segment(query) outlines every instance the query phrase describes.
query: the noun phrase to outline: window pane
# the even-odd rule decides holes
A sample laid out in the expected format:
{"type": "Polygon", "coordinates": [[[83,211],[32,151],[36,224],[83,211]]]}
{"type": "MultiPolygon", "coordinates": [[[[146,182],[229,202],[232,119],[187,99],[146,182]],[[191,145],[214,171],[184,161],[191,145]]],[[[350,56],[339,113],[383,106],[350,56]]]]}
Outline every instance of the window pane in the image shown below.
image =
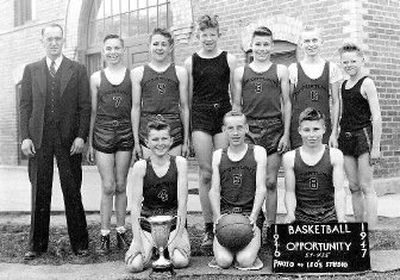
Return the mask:
{"type": "Polygon", "coordinates": [[[104,25],[103,20],[97,20],[95,24],[96,28],[95,26],[96,33],[95,31],[96,36],[95,36],[93,44],[95,45],[102,41],[105,35],[104,34],[104,25]]]}
{"type": "Polygon", "coordinates": [[[139,4],[138,8],[141,9],[139,8],[143,8],[147,7],[147,0],[139,0],[138,3],[139,4]]]}
{"type": "Polygon", "coordinates": [[[120,0],[112,0],[112,15],[116,15],[120,14],[120,0]]]}
{"type": "Polygon", "coordinates": [[[167,20],[167,7],[166,5],[162,5],[160,6],[159,7],[159,26],[162,27],[168,28],[169,26],[167,20]]]}
{"type": "Polygon", "coordinates": [[[120,15],[118,15],[113,17],[112,18],[112,26],[110,30],[110,33],[117,34],[119,35],[120,33],[120,15]]]}
{"type": "Polygon", "coordinates": [[[137,5],[137,1],[139,0],[130,0],[130,10],[132,11],[137,10],[138,6],[137,5]]]}
{"type": "Polygon", "coordinates": [[[143,34],[148,32],[148,24],[147,11],[146,9],[144,10],[139,10],[139,20],[138,24],[139,34],[143,34]]]}
{"type": "Polygon", "coordinates": [[[121,14],[121,37],[124,38],[124,39],[129,37],[129,25],[130,27],[129,20],[129,14],[127,13],[123,14],[121,14]]]}
{"type": "Polygon", "coordinates": [[[104,0],[104,9],[105,7],[104,13],[105,17],[107,17],[111,16],[111,8],[112,4],[111,1],[113,0],[104,0]]]}
{"type": "Polygon", "coordinates": [[[157,0],[148,0],[148,6],[156,6],[157,4],[157,0]]]}
{"type": "Polygon", "coordinates": [[[138,34],[138,12],[131,12],[130,14],[129,35],[130,36],[134,36],[138,34]]]}
{"type": "Polygon", "coordinates": [[[155,28],[158,26],[157,23],[157,7],[153,7],[148,9],[149,13],[149,30],[150,32],[155,28]]]}
{"type": "Polygon", "coordinates": [[[127,0],[120,0],[121,4],[121,13],[124,13],[129,12],[129,1],[127,0]]]}

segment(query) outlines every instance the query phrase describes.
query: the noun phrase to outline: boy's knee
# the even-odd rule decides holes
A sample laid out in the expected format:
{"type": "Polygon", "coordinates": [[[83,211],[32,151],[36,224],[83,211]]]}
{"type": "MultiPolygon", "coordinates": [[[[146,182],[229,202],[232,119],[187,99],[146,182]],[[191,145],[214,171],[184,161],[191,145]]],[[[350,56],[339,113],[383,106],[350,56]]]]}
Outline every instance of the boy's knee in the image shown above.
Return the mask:
{"type": "Polygon", "coordinates": [[[361,182],[360,185],[360,187],[363,193],[367,196],[371,196],[376,195],[375,189],[374,188],[372,184],[373,183],[365,183],[361,182]]]}
{"type": "Polygon", "coordinates": [[[183,268],[188,266],[189,264],[189,258],[185,255],[181,253],[178,249],[175,249],[171,259],[173,264],[175,268],[183,268]]]}
{"type": "Polygon", "coordinates": [[[108,196],[113,195],[114,195],[114,194],[116,190],[116,186],[115,182],[109,181],[111,182],[104,182],[103,185],[103,194],[108,196]]]}
{"type": "Polygon", "coordinates": [[[272,179],[268,179],[267,177],[266,183],[266,187],[268,191],[276,191],[277,184],[277,180],[270,178],[272,179]]]}
{"type": "Polygon", "coordinates": [[[126,258],[125,265],[126,263],[126,268],[129,272],[134,273],[140,272],[143,271],[144,267],[144,264],[142,254],[139,254],[137,255],[131,259],[130,258],[126,258]]]}
{"type": "Polygon", "coordinates": [[[126,192],[126,181],[118,181],[116,185],[115,193],[118,194],[122,194],[126,192]]]}
{"type": "Polygon", "coordinates": [[[201,174],[200,179],[201,181],[202,179],[202,183],[205,184],[209,184],[211,182],[212,174],[211,169],[209,168],[205,168],[200,171],[201,174]]]}
{"type": "Polygon", "coordinates": [[[232,265],[233,259],[234,258],[230,258],[226,256],[223,257],[221,256],[215,258],[218,265],[220,267],[225,269],[230,267],[232,265]]]}
{"type": "Polygon", "coordinates": [[[361,192],[361,187],[360,185],[355,183],[350,183],[349,181],[349,187],[350,191],[352,194],[356,194],[361,192]]]}
{"type": "Polygon", "coordinates": [[[236,260],[239,266],[242,267],[249,267],[253,266],[255,260],[257,256],[257,254],[249,253],[241,253],[243,254],[239,254],[236,256],[236,260]]]}

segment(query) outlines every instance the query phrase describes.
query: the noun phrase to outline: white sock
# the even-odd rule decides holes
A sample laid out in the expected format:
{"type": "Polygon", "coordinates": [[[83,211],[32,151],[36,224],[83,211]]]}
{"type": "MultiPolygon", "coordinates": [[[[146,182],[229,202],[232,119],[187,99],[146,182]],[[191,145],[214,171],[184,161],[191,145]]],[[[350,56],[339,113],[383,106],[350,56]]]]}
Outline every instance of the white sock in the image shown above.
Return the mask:
{"type": "Polygon", "coordinates": [[[120,234],[122,234],[126,232],[126,228],[124,226],[120,226],[116,228],[116,231],[120,234]]]}
{"type": "Polygon", "coordinates": [[[101,234],[102,236],[106,236],[110,234],[111,231],[106,229],[101,229],[101,234]]]}

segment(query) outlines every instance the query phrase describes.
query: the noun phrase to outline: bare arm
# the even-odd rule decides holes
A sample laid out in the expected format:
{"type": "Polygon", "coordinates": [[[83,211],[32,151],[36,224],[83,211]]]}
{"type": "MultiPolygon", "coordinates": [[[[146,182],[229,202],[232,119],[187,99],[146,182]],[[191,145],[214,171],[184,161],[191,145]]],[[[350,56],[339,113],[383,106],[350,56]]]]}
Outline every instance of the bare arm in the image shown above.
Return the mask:
{"type": "Polygon", "coordinates": [[[100,83],[101,79],[100,72],[98,71],[94,73],[93,73],[90,79],[90,83],[91,103],[91,111],[90,120],[89,137],[88,141],[89,147],[87,156],[87,160],[92,163],[94,163],[94,159],[93,140],[93,132],[97,110],[97,98],[98,90],[100,83]]]}
{"type": "Polygon", "coordinates": [[[290,97],[289,71],[286,66],[282,65],[278,65],[278,77],[280,81],[283,107],[284,127],[284,133],[279,143],[278,147],[278,151],[282,153],[286,151],[289,147],[290,126],[291,120],[291,115],[292,105],[290,97]]]}
{"type": "Polygon", "coordinates": [[[133,238],[131,246],[135,246],[137,248],[141,248],[142,242],[140,232],[140,225],[139,220],[141,213],[141,207],[143,196],[143,179],[145,175],[146,169],[146,160],[139,160],[134,164],[132,172],[133,183],[131,189],[131,221],[133,238]]]}
{"type": "Polygon", "coordinates": [[[340,111],[340,81],[331,84],[331,85],[332,107],[331,112],[332,132],[329,141],[329,145],[332,147],[338,147],[337,139],[339,115],[340,111]]]}
{"type": "Polygon", "coordinates": [[[181,120],[183,125],[184,135],[182,151],[182,156],[187,156],[188,154],[189,129],[189,115],[188,92],[188,75],[186,69],[182,67],[178,66],[176,66],[176,71],[179,81],[180,104],[181,110],[181,120]]]}
{"type": "Polygon", "coordinates": [[[209,193],[210,202],[213,214],[213,220],[215,224],[221,215],[220,208],[220,180],[219,167],[221,159],[222,151],[222,149],[218,149],[220,150],[216,150],[213,154],[212,161],[212,172],[211,187],[209,193]]]}
{"type": "Polygon", "coordinates": [[[178,156],[176,157],[176,161],[178,176],[178,182],[177,180],[178,188],[178,209],[177,213],[178,217],[178,232],[182,232],[182,231],[185,227],[187,216],[187,209],[188,193],[188,189],[187,166],[187,162],[185,158],[178,156]]]}
{"type": "Polygon", "coordinates": [[[235,69],[233,77],[234,92],[233,90],[232,95],[232,100],[235,100],[237,104],[236,103],[236,108],[233,109],[239,110],[237,109],[241,110],[242,100],[242,83],[244,71],[244,67],[243,66],[235,69]]]}
{"type": "Polygon", "coordinates": [[[285,176],[285,204],[287,215],[285,221],[287,223],[291,223],[295,221],[295,211],[297,203],[295,193],[295,181],[294,164],[295,150],[293,150],[288,152],[283,155],[283,164],[285,176]]]}
{"type": "Polygon", "coordinates": [[[184,64],[187,72],[188,80],[188,101],[189,111],[191,110],[192,106],[193,88],[193,84],[192,65],[192,56],[191,56],[186,59],[184,64]]]}
{"type": "Polygon", "coordinates": [[[345,201],[346,195],[344,189],[344,162],[343,155],[341,151],[335,148],[331,148],[330,151],[331,163],[333,167],[333,182],[335,190],[335,208],[338,220],[338,222],[345,222],[345,207],[346,203],[345,201]]]}
{"type": "Polygon", "coordinates": [[[266,152],[264,148],[256,145],[254,148],[254,154],[255,160],[257,164],[256,175],[256,189],[253,207],[250,215],[250,219],[254,222],[256,221],[264,201],[266,193],[266,172],[267,160],[267,156],[266,152]]]}
{"type": "Polygon", "coordinates": [[[141,111],[141,93],[142,89],[140,84],[143,76],[143,71],[144,67],[142,66],[136,68],[131,71],[132,91],[132,102],[131,119],[134,139],[135,145],[135,153],[137,153],[139,157],[142,157],[142,154],[139,142],[139,130],[141,111]]]}
{"type": "Polygon", "coordinates": [[[235,94],[235,89],[234,76],[234,72],[236,68],[237,64],[237,60],[235,56],[231,54],[228,53],[227,56],[227,60],[230,70],[230,91],[231,95],[232,109],[238,111],[240,111],[240,104],[241,100],[239,99],[237,99],[237,97],[235,94]]]}
{"type": "Polygon", "coordinates": [[[365,79],[361,88],[361,91],[368,101],[372,117],[372,133],[373,137],[372,141],[371,158],[372,163],[380,158],[380,145],[382,130],[382,120],[377,91],[374,83],[372,79],[368,78],[365,79]]]}

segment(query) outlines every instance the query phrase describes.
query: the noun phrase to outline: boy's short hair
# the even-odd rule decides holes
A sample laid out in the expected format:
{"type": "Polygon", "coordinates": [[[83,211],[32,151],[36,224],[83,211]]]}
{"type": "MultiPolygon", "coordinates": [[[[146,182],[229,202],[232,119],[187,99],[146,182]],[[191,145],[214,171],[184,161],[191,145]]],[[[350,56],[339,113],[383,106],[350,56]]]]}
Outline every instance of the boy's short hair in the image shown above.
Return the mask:
{"type": "Polygon", "coordinates": [[[264,26],[258,26],[254,31],[252,37],[252,39],[256,36],[271,37],[272,39],[273,35],[272,32],[268,27],[264,26]]]}
{"type": "Polygon", "coordinates": [[[299,118],[299,125],[304,121],[317,121],[322,120],[325,125],[325,115],[320,111],[312,107],[309,107],[300,113],[299,118]]]}
{"type": "Polygon", "coordinates": [[[121,43],[122,47],[124,47],[124,41],[119,35],[115,34],[108,34],[104,37],[103,41],[103,45],[107,40],[114,39],[118,39],[121,43]]]}
{"type": "Polygon", "coordinates": [[[163,36],[168,39],[169,44],[172,45],[174,44],[174,40],[172,35],[171,32],[167,31],[169,30],[165,28],[162,28],[158,27],[154,29],[151,34],[149,39],[150,43],[154,35],[158,35],[156,34],[163,36]]]}
{"type": "Polygon", "coordinates": [[[359,56],[363,57],[363,52],[360,47],[353,43],[346,43],[338,50],[340,55],[341,55],[346,52],[356,52],[359,56]]]}
{"type": "Polygon", "coordinates": [[[153,120],[155,121],[151,121],[147,124],[146,131],[146,136],[148,139],[151,130],[158,130],[156,131],[167,130],[168,132],[169,135],[171,129],[169,124],[163,120],[153,120]]]}
{"type": "Polygon", "coordinates": [[[305,25],[303,29],[300,34],[300,41],[304,40],[303,39],[303,33],[308,32],[316,32],[321,40],[323,39],[322,36],[321,30],[312,25],[305,25]]]}
{"type": "Polygon", "coordinates": [[[207,15],[204,15],[199,17],[197,22],[198,24],[198,29],[201,31],[203,31],[210,28],[216,28],[218,31],[219,33],[219,28],[218,15],[211,16],[207,15]]]}
{"type": "Polygon", "coordinates": [[[234,110],[232,110],[228,112],[224,115],[223,119],[223,123],[225,126],[226,122],[226,119],[229,117],[243,117],[245,121],[245,123],[247,123],[247,119],[245,115],[245,114],[242,113],[242,112],[234,110]]]}

